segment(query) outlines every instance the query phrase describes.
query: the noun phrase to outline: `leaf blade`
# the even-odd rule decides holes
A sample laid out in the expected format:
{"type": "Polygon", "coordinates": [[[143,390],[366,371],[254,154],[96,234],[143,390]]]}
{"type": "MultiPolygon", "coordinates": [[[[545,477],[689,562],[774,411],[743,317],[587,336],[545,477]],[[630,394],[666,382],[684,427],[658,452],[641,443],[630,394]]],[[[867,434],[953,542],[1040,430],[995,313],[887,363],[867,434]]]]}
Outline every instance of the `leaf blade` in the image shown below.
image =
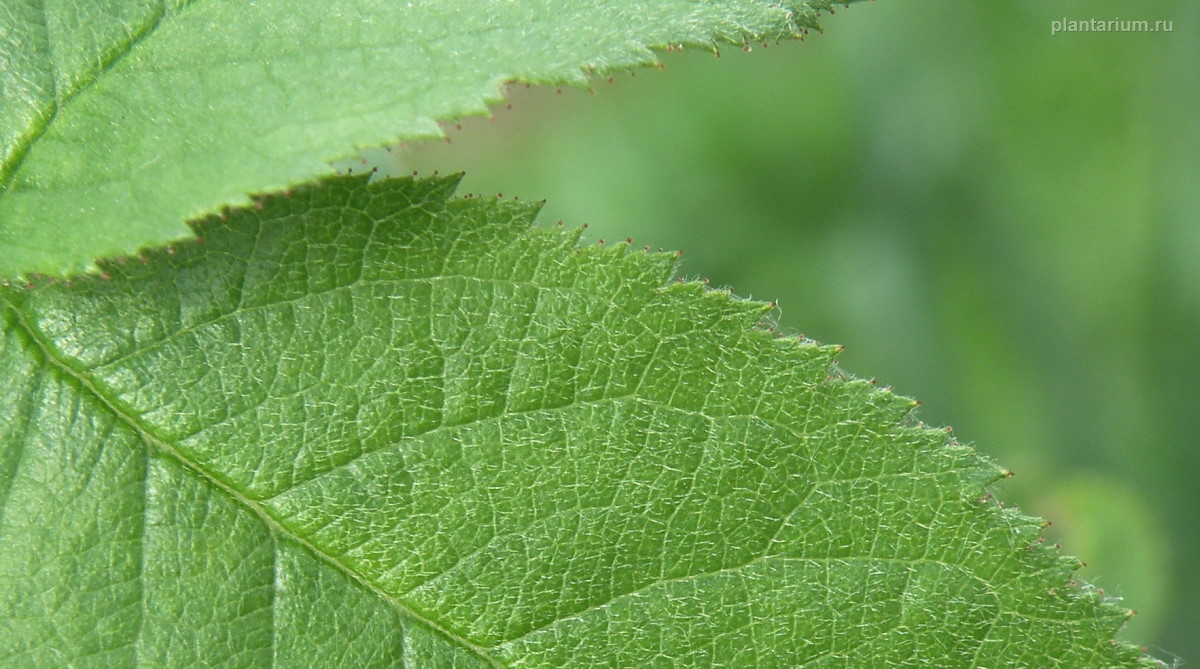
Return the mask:
{"type": "Polygon", "coordinates": [[[0,120],[0,277],[39,272],[60,275],[92,267],[92,261],[183,238],[189,233],[183,222],[230,204],[246,205],[250,194],[280,189],[330,172],[329,161],[350,155],[355,148],[440,133],[434,121],[483,112],[508,80],[583,83],[585,69],[623,69],[655,61],[649,47],[790,36],[813,21],[824,0],[804,0],[783,5],[755,0],[696,3],[559,3],[537,0],[503,4],[344,0],[319,6],[287,0],[250,3],[210,0],[205,2],[53,3],[13,7],[0,49],[0,59],[9,64],[0,75],[0,120]]]}
{"type": "MultiPolygon", "coordinates": [[[[432,643],[434,662],[456,652],[507,666],[638,665],[662,657],[697,665],[831,663],[866,666],[921,661],[953,666],[1057,661],[1077,666],[1138,665],[1137,650],[1110,641],[1125,612],[1067,584],[1075,563],[1037,545],[1038,523],[978,501],[979,489],[1003,472],[938,432],[904,422],[914,403],[842,375],[829,366],[838,349],[776,339],[755,325],[768,307],[670,279],[672,255],[631,253],[625,246],[576,248],[576,234],[528,226],[536,208],[517,203],[449,199],[454,180],[377,182],[342,178],[307,187],[200,226],[204,243],[105,268],[114,278],[4,289],[7,342],[0,363],[25,370],[53,365],[58,380],[79,389],[63,407],[94,406],[56,419],[19,421],[4,443],[6,455],[32,431],[78,426],[120,417],[176,478],[160,490],[192,489],[223,500],[249,530],[234,552],[264,575],[263,535],[285,543],[298,571],[326,573],[344,588],[395,605],[402,635],[432,643]]],[[[198,587],[224,604],[226,622],[263,614],[262,578],[236,587],[198,587]]],[[[28,608],[36,577],[15,572],[5,581],[31,584],[28,592],[0,588],[0,621],[28,608]]],[[[392,629],[368,637],[368,657],[404,658],[392,629]]],[[[117,501],[133,495],[119,528],[138,517],[145,483],[128,473],[117,501]]],[[[263,632],[218,658],[252,662],[268,649],[263,632]]],[[[17,537],[11,509],[0,521],[0,547],[15,551],[35,544],[17,537]]],[[[237,531],[203,529],[177,546],[222,544],[237,531]]],[[[178,567],[175,572],[205,583],[234,568],[178,567]]],[[[112,457],[138,449],[133,438],[92,449],[112,457]]],[[[193,501],[177,515],[204,520],[208,504],[193,501]]],[[[129,563],[129,541],[97,542],[129,563]]],[[[78,552],[50,545],[37,551],[66,559],[78,552]]],[[[335,629],[349,630],[366,623],[334,616],[335,629]]],[[[47,520],[82,511],[43,509],[47,520]]],[[[305,625],[341,638],[311,617],[305,625]]],[[[147,564],[172,564],[171,550],[147,564]]],[[[206,630],[194,621],[164,627],[206,630]]]]}

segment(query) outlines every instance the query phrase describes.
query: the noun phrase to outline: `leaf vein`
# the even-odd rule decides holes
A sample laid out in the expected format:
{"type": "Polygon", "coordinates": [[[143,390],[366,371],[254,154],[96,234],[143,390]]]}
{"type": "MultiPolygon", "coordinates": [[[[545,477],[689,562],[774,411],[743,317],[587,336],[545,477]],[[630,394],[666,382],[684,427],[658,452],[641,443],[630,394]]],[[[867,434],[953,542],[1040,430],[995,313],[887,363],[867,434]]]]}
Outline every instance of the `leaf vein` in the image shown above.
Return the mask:
{"type": "Polygon", "coordinates": [[[13,314],[13,323],[28,337],[50,364],[67,378],[75,382],[83,392],[95,398],[109,413],[132,429],[147,443],[178,462],[202,481],[227,495],[256,516],[274,534],[285,537],[305,548],[340,574],[364,587],[398,611],[402,617],[421,622],[447,639],[463,647],[498,669],[503,669],[503,665],[484,647],[442,626],[438,622],[419,613],[371,581],[356,573],[336,557],[323,550],[305,537],[293,532],[268,513],[260,504],[245,496],[236,486],[187,457],[166,440],[159,438],[133,414],[95,385],[87,374],[72,367],[46,339],[42,332],[26,320],[24,314],[4,295],[1,299],[13,314]]]}
{"type": "MultiPolygon", "coordinates": [[[[39,123],[19,140],[9,153],[9,160],[0,167],[0,192],[7,191],[32,147],[49,129],[67,104],[85,90],[94,85],[101,77],[112,69],[138,45],[157,31],[166,15],[165,0],[157,4],[157,12],[126,40],[106,55],[96,71],[69,90],[62,91],[59,80],[59,71],[54,46],[54,37],[50,29],[51,25],[47,0],[42,0],[41,6],[47,37],[48,59],[54,90],[54,99],[42,108],[39,123]]],[[[184,9],[197,0],[187,0],[180,8],[184,9]]]]}

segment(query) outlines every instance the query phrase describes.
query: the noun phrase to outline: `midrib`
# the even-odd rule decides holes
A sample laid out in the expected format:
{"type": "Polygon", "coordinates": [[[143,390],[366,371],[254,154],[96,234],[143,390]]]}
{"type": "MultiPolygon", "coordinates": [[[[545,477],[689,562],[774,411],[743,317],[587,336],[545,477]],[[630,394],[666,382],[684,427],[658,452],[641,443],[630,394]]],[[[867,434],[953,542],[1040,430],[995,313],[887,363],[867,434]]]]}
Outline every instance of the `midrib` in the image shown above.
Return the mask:
{"type": "Polygon", "coordinates": [[[206,483],[216,488],[256,515],[276,536],[282,536],[304,547],[343,576],[357,582],[398,611],[402,616],[426,625],[449,641],[458,644],[498,669],[504,669],[504,665],[481,646],[445,628],[434,620],[420,614],[357,573],[338,559],[284,525],[233,485],[186,456],[168,442],[154,435],[148,426],[144,425],[137,416],[101,390],[86,373],[73,367],[70,363],[25,316],[18,305],[14,304],[5,296],[0,296],[4,306],[14,314],[13,322],[53,367],[99,403],[117,419],[135,432],[149,445],[175,460],[206,483]]]}

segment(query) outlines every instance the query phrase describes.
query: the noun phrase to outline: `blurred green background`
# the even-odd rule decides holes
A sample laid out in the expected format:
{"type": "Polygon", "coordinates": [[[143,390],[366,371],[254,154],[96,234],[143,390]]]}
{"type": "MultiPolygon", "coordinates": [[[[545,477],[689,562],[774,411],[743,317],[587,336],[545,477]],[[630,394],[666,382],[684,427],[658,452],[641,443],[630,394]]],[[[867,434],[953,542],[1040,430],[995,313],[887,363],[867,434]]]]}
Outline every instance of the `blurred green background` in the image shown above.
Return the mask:
{"type": "Polygon", "coordinates": [[[1200,521],[1200,4],[1192,0],[962,2],[958,0],[884,0],[852,6],[825,20],[826,34],[777,45],[664,54],[665,69],[595,78],[592,91],[517,86],[492,119],[469,119],[446,127],[450,141],[405,146],[370,158],[394,173],[467,170],[463,191],[548,200],[542,219],[591,224],[588,236],[684,251],[683,273],[781,304],[780,326],[825,342],[847,344],[841,366],[924,401],[922,420],[945,425],[1019,474],[996,489],[999,498],[1052,520],[1051,538],[1088,562],[1081,575],[1139,611],[1122,635],[1164,659],[1200,659],[1200,521]],[[1053,19],[1172,20],[1171,33],[1050,33],[1053,19]]]}

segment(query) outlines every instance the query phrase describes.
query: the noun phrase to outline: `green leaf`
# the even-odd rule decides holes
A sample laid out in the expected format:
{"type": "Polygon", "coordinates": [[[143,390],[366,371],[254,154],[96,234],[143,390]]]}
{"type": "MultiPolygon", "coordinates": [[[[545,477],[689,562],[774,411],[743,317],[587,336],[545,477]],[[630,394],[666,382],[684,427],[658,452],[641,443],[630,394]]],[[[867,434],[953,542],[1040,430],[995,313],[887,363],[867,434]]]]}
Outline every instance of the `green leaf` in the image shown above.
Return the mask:
{"type": "Polygon", "coordinates": [[[0,6],[0,277],[35,272],[63,274],[92,267],[94,258],[126,254],[186,236],[184,221],[228,204],[246,204],[247,194],[274,190],[330,172],[329,160],[350,156],[355,148],[438,134],[435,120],[485,112],[485,102],[499,100],[503,83],[513,81],[583,83],[586,70],[606,71],[654,62],[650,48],[789,37],[815,24],[818,9],[831,7],[829,0],[707,0],[557,2],[553,0],[475,1],[309,0],[83,0],[68,2],[20,0],[0,6]]]}
{"type": "Polygon", "coordinates": [[[197,224],[202,241],[103,266],[104,275],[0,288],[3,431],[0,435],[0,663],[7,666],[212,664],[470,666],[1132,666],[1150,661],[1111,637],[1127,614],[1069,581],[1077,563],[1038,543],[1040,523],[989,502],[982,489],[1005,473],[947,435],[906,418],[916,403],[836,371],[836,348],[774,335],[757,325],[771,307],[671,279],[676,256],[633,251],[624,243],[577,248],[578,233],[529,226],[538,207],[511,201],[450,198],[456,180],[378,181],[342,176],[197,224]]]}

